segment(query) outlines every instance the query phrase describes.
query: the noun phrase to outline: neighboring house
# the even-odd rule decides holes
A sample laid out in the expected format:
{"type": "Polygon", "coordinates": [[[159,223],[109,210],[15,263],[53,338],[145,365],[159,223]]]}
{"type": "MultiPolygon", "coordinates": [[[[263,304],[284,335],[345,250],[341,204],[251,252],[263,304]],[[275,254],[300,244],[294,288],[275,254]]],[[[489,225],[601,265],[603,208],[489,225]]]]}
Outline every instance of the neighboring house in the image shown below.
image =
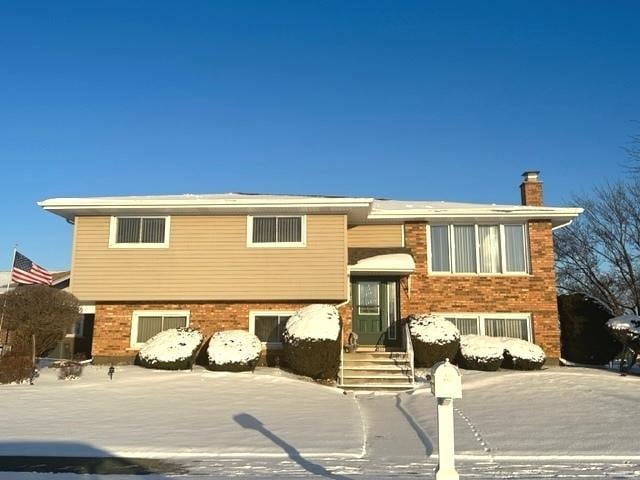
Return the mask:
{"type": "Polygon", "coordinates": [[[268,348],[278,348],[281,329],[290,314],[308,303],[331,303],[339,306],[346,332],[357,331],[361,344],[392,347],[402,343],[401,319],[412,313],[440,313],[456,324],[462,332],[521,337],[538,343],[552,360],[559,358],[559,335],[552,230],[570,223],[582,209],[542,207],[542,185],[536,172],[525,172],[521,190],[522,205],[495,205],[314,196],[234,194],[49,199],[38,204],[46,210],[59,215],[74,225],[70,290],[81,300],[86,312],[95,312],[93,355],[96,361],[130,361],[143,343],[162,329],[188,325],[202,330],[205,335],[224,329],[247,329],[257,334],[268,348]]]}
{"type": "MultiPolygon", "coordinates": [[[[62,358],[66,359],[77,358],[91,358],[93,322],[93,313],[88,313],[82,308],[83,318],[74,324],[65,336],[48,355],[50,358],[62,358]]],[[[69,290],[70,276],[70,271],[60,271],[56,272],[52,272],[52,282],[51,287],[67,291],[69,290]]],[[[7,282],[9,281],[11,272],[0,272],[0,292],[4,293],[7,289],[7,282]]],[[[9,290],[12,290],[19,285],[13,281],[9,286],[9,290]]]]}

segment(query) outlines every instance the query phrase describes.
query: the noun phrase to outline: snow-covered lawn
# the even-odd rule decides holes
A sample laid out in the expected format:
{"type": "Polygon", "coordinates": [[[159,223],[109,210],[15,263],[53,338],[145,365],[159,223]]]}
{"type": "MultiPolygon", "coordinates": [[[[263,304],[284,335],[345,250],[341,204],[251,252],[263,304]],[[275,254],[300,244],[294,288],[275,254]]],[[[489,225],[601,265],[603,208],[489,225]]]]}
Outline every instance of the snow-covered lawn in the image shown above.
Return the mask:
{"type": "Polygon", "coordinates": [[[362,452],[363,436],[357,403],[336,389],[289,377],[273,369],[260,370],[256,373],[209,372],[199,368],[192,372],[150,370],[132,366],[117,368],[112,381],[108,377],[106,367],[89,366],[78,380],[58,381],[52,369],[45,369],[34,385],[0,385],[0,409],[1,423],[0,455],[94,455],[93,448],[124,457],[178,457],[287,455],[276,439],[295,447],[300,453],[308,456],[325,455],[359,456],[362,452]]]}
{"type": "MultiPolygon", "coordinates": [[[[34,386],[18,385],[0,386],[0,455],[117,455],[121,457],[160,458],[183,464],[193,475],[207,473],[222,477],[249,476],[270,478],[319,475],[331,478],[413,477],[417,473],[430,474],[437,461],[436,403],[425,384],[413,392],[396,395],[343,395],[339,390],[309,382],[272,369],[258,369],[257,373],[214,373],[199,369],[189,372],[152,371],[136,367],[118,367],[113,381],[108,381],[107,368],[89,367],[78,381],[58,381],[51,371],[45,371],[34,386]]],[[[640,423],[640,377],[595,369],[558,367],[531,372],[506,371],[490,372],[463,371],[463,399],[456,401],[456,447],[460,475],[484,479],[488,476],[534,478],[557,476],[591,478],[640,476],[640,453],[637,427],[640,423]]],[[[46,475],[0,473],[0,479],[41,479],[46,475]]],[[[67,474],[51,478],[67,480],[67,474]]],[[[165,472],[159,479],[174,476],[165,472]]]]}

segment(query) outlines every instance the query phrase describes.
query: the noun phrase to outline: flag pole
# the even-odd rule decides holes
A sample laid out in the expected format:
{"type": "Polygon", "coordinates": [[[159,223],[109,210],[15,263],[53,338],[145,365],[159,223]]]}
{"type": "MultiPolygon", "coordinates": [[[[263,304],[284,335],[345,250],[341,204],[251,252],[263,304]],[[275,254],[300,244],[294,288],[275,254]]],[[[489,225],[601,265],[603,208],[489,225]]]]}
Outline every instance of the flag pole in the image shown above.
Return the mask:
{"type": "Polygon", "coordinates": [[[2,311],[0,315],[0,332],[2,331],[2,327],[4,319],[5,312],[7,301],[7,294],[9,291],[11,283],[13,268],[15,261],[16,254],[17,250],[17,244],[13,250],[11,265],[9,272],[9,277],[7,280],[3,304],[2,311]]]}

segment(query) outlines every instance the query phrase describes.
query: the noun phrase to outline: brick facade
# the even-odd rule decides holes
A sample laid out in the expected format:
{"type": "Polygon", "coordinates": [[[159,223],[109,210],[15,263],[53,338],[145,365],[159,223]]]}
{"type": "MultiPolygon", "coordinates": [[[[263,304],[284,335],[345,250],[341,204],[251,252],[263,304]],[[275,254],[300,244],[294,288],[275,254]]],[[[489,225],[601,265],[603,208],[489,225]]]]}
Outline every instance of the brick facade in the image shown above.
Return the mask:
{"type": "Polygon", "coordinates": [[[427,275],[427,255],[426,222],[406,222],[405,227],[405,244],[410,248],[416,263],[416,269],[409,279],[401,281],[401,315],[404,319],[410,313],[446,312],[455,313],[475,312],[480,313],[503,313],[516,312],[532,314],[532,326],[534,342],[543,348],[549,359],[557,359],[559,355],[559,325],[556,298],[553,241],[550,221],[529,221],[528,226],[530,257],[530,275],[427,275]]]}
{"type": "Polygon", "coordinates": [[[190,302],[186,303],[144,302],[110,302],[106,303],[96,303],[96,308],[93,338],[93,351],[94,359],[98,362],[130,363],[138,351],[130,348],[131,328],[132,317],[135,310],[190,310],[190,326],[200,330],[206,338],[216,331],[236,329],[249,330],[249,313],[253,310],[295,311],[308,304],[318,302],[274,303],[190,302]]]}

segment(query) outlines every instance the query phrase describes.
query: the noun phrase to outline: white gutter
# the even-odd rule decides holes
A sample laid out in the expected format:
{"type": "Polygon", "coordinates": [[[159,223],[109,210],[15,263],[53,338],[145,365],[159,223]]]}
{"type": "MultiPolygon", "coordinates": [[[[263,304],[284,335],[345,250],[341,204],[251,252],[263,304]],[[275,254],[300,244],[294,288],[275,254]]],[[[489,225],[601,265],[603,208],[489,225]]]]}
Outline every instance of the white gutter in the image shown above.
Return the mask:
{"type": "Polygon", "coordinates": [[[573,219],[571,220],[569,220],[569,221],[562,224],[557,225],[553,227],[552,226],[552,231],[554,231],[568,226],[572,224],[573,223],[573,219]]]}

